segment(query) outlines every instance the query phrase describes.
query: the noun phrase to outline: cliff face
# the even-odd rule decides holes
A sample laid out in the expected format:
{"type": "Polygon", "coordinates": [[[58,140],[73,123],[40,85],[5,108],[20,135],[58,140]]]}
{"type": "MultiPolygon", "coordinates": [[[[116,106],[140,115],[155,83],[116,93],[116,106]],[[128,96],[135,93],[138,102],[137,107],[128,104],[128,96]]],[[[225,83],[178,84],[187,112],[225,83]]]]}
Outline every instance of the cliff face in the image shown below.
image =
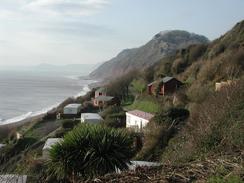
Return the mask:
{"type": "Polygon", "coordinates": [[[120,53],[114,58],[106,62],[99,67],[89,75],[93,78],[98,78],[103,79],[112,77],[114,78],[125,74],[132,70],[137,69],[143,69],[154,64],[161,59],[165,57],[173,54],[179,49],[188,47],[189,45],[196,44],[208,43],[208,39],[206,37],[184,31],[176,30],[172,31],[164,31],[157,34],[149,42],[142,46],[138,48],[128,49],[124,50],[120,53]]]}

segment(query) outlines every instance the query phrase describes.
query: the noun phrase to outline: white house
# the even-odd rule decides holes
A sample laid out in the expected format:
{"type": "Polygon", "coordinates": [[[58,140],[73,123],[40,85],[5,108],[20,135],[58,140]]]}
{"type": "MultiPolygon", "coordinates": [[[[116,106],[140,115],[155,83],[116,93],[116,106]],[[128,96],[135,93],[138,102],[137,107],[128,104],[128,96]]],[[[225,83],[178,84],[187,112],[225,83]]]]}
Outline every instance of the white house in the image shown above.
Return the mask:
{"type": "Polygon", "coordinates": [[[103,119],[99,114],[95,113],[82,113],[81,116],[81,123],[84,123],[97,124],[103,121],[103,119]]]}
{"type": "Polygon", "coordinates": [[[65,105],[63,112],[64,115],[76,115],[80,112],[81,108],[81,104],[70,104],[66,106],[65,105]]]}
{"type": "Polygon", "coordinates": [[[126,127],[128,128],[132,128],[136,131],[142,131],[143,128],[147,125],[151,118],[155,117],[154,116],[153,114],[138,110],[132,110],[134,111],[130,111],[126,112],[126,127]]]}
{"type": "Polygon", "coordinates": [[[43,158],[48,159],[49,157],[49,151],[52,147],[53,146],[57,144],[58,143],[62,142],[63,139],[61,138],[49,138],[45,143],[44,147],[43,148],[43,153],[42,151],[43,158]]]}
{"type": "Polygon", "coordinates": [[[27,175],[20,175],[9,174],[5,175],[0,175],[0,182],[3,183],[26,183],[27,181],[27,175]]]}

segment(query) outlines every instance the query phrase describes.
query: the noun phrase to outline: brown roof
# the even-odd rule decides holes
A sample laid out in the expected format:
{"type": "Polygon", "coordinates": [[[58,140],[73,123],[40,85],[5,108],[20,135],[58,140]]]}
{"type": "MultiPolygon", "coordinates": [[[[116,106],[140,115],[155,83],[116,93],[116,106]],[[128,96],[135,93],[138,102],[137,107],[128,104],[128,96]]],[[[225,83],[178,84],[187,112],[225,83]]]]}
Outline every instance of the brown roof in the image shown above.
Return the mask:
{"type": "Polygon", "coordinates": [[[153,114],[138,110],[132,110],[134,111],[130,111],[126,112],[128,113],[135,116],[142,118],[146,120],[149,120],[155,116],[153,114]]]}

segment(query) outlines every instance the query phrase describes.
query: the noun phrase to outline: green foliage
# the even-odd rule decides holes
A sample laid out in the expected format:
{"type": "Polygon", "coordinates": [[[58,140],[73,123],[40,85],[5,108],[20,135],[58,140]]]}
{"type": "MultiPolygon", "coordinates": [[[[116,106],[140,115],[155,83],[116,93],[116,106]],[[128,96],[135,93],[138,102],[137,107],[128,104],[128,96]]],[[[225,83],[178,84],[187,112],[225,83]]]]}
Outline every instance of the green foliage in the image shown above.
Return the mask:
{"type": "Polygon", "coordinates": [[[222,176],[213,176],[209,178],[207,182],[210,183],[244,183],[243,179],[239,176],[231,175],[226,178],[222,176]]]}
{"type": "Polygon", "coordinates": [[[171,122],[177,123],[181,121],[182,121],[186,120],[189,116],[189,111],[187,109],[181,108],[170,108],[166,110],[161,112],[154,117],[154,121],[159,124],[163,123],[164,122],[173,123],[171,122]]]}
{"type": "Polygon", "coordinates": [[[36,142],[36,139],[32,138],[23,138],[18,140],[17,140],[12,144],[7,144],[7,146],[0,150],[0,164],[2,164],[8,161],[10,161],[8,160],[22,151],[26,150],[28,147],[36,142]]]}
{"type": "Polygon", "coordinates": [[[106,86],[107,88],[107,93],[112,96],[116,97],[123,101],[127,99],[129,95],[129,88],[130,84],[137,75],[137,71],[131,71],[131,72],[117,79],[116,80],[116,81],[111,82],[106,86]]]}
{"type": "Polygon", "coordinates": [[[125,107],[129,110],[133,110],[136,109],[151,113],[155,113],[161,110],[161,106],[158,100],[153,97],[146,96],[148,97],[141,97],[135,101],[132,105],[125,107]]]}
{"type": "Polygon", "coordinates": [[[170,108],[168,109],[163,111],[155,116],[147,126],[145,132],[145,142],[140,152],[138,153],[136,158],[140,160],[158,161],[161,157],[162,153],[167,146],[168,145],[168,141],[172,138],[177,131],[177,129],[175,128],[180,121],[184,121],[189,115],[189,111],[185,109],[177,108],[170,108]]]}
{"type": "Polygon", "coordinates": [[[133,89],[133,91],[136,91],[134,92],[141,95],[145,90],[146,88],[146,82],[142,79],[134,79],[131,84],[133,89]]]}
{"type": "Polygon", "coordinates": [[[62,127],[65,129],[70,129],[74,128],[74,126],[78,124],[80,121],[74,120],[63,120],[62,123],[62,127]]]}
{"type": "Polygon", "coordinates": [[[106,108],[101,114],[101,117],[102,115],[103,119],[105,119],[103,123],[105,126],[110,127],[116,128],[125,127],[124,120],[125,122],[125,113],[122,107],[118,106],[110,106],[106,108]]]}
{"type": "Polygon", "coordinates": [[[54,146],[50,151],[50,155],[51,159],[48,163],[48,170],[51,175],[55,177],[59,180],[69,180],[73,177],[78,177],[80,176],[86,178],[105,174],[109,172],[115,172],[117,167],[121,170],[127,169],[127,164],[133,155],[134,151],[132,147],[133,143],[133,140],[130,134],[123,130],[118,130],[97,125],[89,125],[83,124],[76,128],[72,131],[65,135],[63,142],[54,146]]]}

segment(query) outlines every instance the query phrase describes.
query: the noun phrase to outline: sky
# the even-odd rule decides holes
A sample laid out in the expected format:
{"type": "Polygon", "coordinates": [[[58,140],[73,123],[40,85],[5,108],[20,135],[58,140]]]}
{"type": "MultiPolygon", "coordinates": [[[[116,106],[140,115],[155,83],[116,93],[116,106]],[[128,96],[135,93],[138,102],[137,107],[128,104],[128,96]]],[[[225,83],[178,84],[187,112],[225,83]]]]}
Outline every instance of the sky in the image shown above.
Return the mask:
{"type": "Polygon", "coordinates": [[[211,40],[218,38],[233,27],[238,22],[244,19],[244,0],[135,0],[0,0],[0,67],[22,65],[37,65],[43,63],[59,65],[72,64],[94,64],[103,62],[110,59],[118,54],[121,50],[140,46],[144,44],[160,31],[177,29],[192,32],[206,36],[211,40]]]}

